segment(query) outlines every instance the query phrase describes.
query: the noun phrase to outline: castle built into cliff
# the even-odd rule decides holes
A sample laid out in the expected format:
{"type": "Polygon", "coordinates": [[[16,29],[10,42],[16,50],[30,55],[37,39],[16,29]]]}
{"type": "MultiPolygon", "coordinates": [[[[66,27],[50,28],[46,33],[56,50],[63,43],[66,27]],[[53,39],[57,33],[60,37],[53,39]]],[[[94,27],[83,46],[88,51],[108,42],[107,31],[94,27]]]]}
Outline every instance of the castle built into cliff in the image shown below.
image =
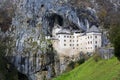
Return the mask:
{"type": "Polygon", "coordinates": [[[87,53],[91,53],[95,52],[96,49],[101,47],[102,45],[102,34],[99,29],[99,28],[94,25],[89,28],[87,28],[86,32],[80,32],[79,30],[75,30],[71,31],[69,29],[65,29],[57,28],[59,27],[54,28],[53,34],[53,38],[52,41],[54,49],[60,54],[69,55],[75,55],[81,53],[79,52],[87,53]]]}

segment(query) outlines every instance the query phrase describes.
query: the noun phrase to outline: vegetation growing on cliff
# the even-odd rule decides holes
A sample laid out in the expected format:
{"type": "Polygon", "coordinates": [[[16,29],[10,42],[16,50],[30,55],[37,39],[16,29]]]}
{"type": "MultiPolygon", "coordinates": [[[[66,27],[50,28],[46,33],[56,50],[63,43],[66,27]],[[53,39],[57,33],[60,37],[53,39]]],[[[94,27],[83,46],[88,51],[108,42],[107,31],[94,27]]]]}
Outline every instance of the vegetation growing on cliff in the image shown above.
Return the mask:
{"type": "Polygon", "coordinates": [[[97,62],[92,58],[87,61],[73,70],[67,73],[63,74],[62,75],[57,77],[58,78],[52,79],[55,80],[97,80],[95,79],[100,80],[120,80],[120,71],[119,73],[120,69],[120,62],[117,60],[118,59],[114,57],[109,60],[101,60],[98,62],[97,62]]]}
{"type": "Polygon", "coordinates": [[[5,53],[6,47],[7,47],[5,42],[1,40],[0,41],[0,80],[18,80],[17,70],[12,66],[14,65],[11,65],[7,59],[5,57],[6,51],[5,53]]]}

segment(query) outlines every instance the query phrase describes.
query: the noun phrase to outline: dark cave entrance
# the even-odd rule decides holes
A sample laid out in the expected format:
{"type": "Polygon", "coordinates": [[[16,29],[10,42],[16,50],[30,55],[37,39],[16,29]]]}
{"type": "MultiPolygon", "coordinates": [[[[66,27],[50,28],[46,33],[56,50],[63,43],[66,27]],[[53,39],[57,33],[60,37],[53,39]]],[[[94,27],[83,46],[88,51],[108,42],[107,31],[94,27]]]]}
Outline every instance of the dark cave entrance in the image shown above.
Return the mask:
{"type": "Polygon", "coordinates": [[[59,15],[54,15],[56,19],[54,19],[58,22],[55,22],[59,24],[57,25],[63,26],[63,18],[59,15]]]}
{"type": "Polygon", "coordinates": [[[46,32],[47,30],[47,37],[49,34],[52,38],[52,31],[54,27],[56,24],[60,26],[63,26],[64,24],[64,23],[63,19],[64,21],[63,17],[55,13],[53,13],[48,16],[46,16],[46,17],[48,24],[46,32]]]}
{"type": "Polygon", "coordinates": [[[57,24],[61,26],[63,26],[63,17],[59,15],[54,13],[55,14],[52,14],[49,18],[49,25],[50,27],[54,27],[55,24],[57,24]]]}

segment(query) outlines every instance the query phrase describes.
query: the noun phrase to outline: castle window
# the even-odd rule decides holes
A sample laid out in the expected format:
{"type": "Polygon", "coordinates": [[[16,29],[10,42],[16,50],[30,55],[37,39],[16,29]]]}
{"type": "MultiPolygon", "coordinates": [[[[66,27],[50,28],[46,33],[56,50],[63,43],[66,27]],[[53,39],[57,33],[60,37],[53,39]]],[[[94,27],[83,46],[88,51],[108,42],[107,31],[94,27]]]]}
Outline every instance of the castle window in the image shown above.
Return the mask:
{"type": "Polygon", "coordinates": [[[91,43],[92,45],[92,40],[91,43]]]}
{"type": "Polygon", "coordinates": [[[97,41],[94,42],[97,44],[97,41]]]}
{"type": "Polygon", "coordinates": [[[66,42],[66,40],[63,41],[66,42]]]}
{"type": "Polygon", "coordinates": [[[94,37],[97,38],[97,36],[94,37]]]}
{"type": "Polygon", "coordinates": [[[71,43],[71,40],[70,41],[71,43]]]}
{"type": "Polygon", "coordinates": [[[71,44],[70,45],[71,47],[71,44]]]}
{"type": "Polygon", "coordinates": [[[66,44],[63,45],[66,46],[66,44]]]}
{"type": "Polygon", "coordinates": [[[79,44],[76,45],[79,46],[79,44]]]}
{"type": "Polygon", "coordinates": [[[66,38],[66,36],[63,37],[66,38]]]}
{"type": "Polygon", "coordinates": [[[77,41],[78,43],[78,40],[77,41]]]}
{"type": "Polygon", "coordinates": [[[66,37],[69,38],[69,36],[66,37]]]}
{"type": "Polygon", "coordinates": [[[71,36],[70,37],[71,39],[71,36]]]}
{"type": "Polygon", "coordinates": [[[89,37],[92,38],[92,37],[93,36],[89,37]]]}
{"type": "Polygon", "coordinates": [[[95,45],[95,48],[97,48],[97,45],[95,45]]]}

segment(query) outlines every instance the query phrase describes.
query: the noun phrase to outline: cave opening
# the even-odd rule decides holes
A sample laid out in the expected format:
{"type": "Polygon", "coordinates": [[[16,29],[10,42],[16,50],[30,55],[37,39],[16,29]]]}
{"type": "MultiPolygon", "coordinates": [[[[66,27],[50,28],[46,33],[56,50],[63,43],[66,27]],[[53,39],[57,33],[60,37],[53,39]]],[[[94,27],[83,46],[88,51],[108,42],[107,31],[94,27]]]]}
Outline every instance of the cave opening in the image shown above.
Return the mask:
{"type": "Polygon", "coordinates": [[[56,15],[55,13],[55,17],[57,21],[58,25],[63,26],[63,19],[60,15],[56,15]]]}
{"type": "Polygon", "coordinates": [[[54,13],[55,14],[52,14],[49,18],[49,26],[55,27],[53,26],[56,24],[60,25],[58,26],[63,26],[63,17],[59,15],[54,13]]]}
{"type": "Polygon", "coordinates": [[[63,21],[63,17],[55,13],[53,13],[48,16],[47,14],[46,18],[48,23],[47,30],[47,35],[50,35],[52,38],[52,33],[53,29],[56,24],[62,27],[63,27],[63,23],[64,25],[63,21]]]}
{"type": "Polygon", "coordinates": [[[44,6],[44,4],[42,4],[41,7],[42,9],[44,6]]]}

